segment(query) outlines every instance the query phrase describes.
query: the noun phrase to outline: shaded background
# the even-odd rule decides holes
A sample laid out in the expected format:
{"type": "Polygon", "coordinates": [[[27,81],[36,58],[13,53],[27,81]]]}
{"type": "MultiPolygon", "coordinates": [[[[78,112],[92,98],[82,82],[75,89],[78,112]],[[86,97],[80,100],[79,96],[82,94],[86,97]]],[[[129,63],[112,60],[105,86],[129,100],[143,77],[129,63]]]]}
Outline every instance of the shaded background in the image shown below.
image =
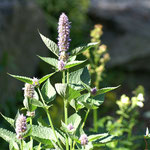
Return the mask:
{"type": "MultiPolygon", "coordinates": [[[[115,100],[119,99],[120,95],[124,94],[131,95],[133,90],[139,85],[143,85],[145,89],[145,106],[139,111],[141,111],[139,119],[143,124],[143,133],[145,133],[145,127],[150,125],[149,119],[144,117],[144,113],[148,111],[150,104],[149,100],[150,94],[149,92],[150,88],[150,40],[150,0],[78,0],[0,0],[0,86],[0,111],[7,116],[14,117],[18,108],[22,106],[23,95],[22,88],[24,84],[8,76],[7,72],[14,74],[22,75],[32,77],[34,76],[39,78],[52,71],[50,67],[38,59],[36,55],[47,56],[52,56],[52,55],[42,42],[37,31],[39,29],[41,33],[57,42],[57,24],[59,16],[64,11],[67,15],[72,23],[71,34],[71,49],[81,44],[90,42],[90,31],[95,24],[102,24],[104,33],[102,37],[102,43],[106,44],[111,58],[107,66],[104,79],[100,87],[122,85],[119,89],[109,95],[104,105],[100,106],[102,110],[100,114],[102,116],[108,114],[112,116],[116,109],[115,100]]],[[[58,97],[58,99],[52,110],[53,115],[57,125],[60,115],[58,118],[58,111],[62,104],[58,97]]],[[[57,75],[52,78],[56,82],[61,81],[60,77],[57,75]]],[[[1,118],[0,126],[7,126],[1,118]]],[[[88,120],[88,125],[91,126],[92,118],[88,120]]]]}

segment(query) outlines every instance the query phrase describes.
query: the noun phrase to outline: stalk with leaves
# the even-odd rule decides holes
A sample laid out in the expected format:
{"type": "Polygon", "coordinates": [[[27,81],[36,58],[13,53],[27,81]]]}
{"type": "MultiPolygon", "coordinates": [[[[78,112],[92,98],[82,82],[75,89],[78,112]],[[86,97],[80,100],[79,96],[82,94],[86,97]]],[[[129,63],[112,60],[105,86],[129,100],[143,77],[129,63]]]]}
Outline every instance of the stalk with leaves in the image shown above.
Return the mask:
{"type": "MultiPolygon", "coordinates": [[[[108,52],[107,54],[107,49],[106,45],[102,44],[101,43],[101,37],[103,33],[102,29],[102,25],[98,24],[96,26],[95,24],[93,31],[92,29],[90,36],[91,34],[91,42],[96,42],[100,43],[98,44],[94,47],[93,47],[88,50],[83,52],[84,55],[89,59],[90,63],[90,65],[89,70],[93,80],[92,82],[92,86],[96,88],[100,88],[100,81],[102,81],[104,75],[105,67],[106,63],[108,62],[110,58],[108,52]]],[[[94,129],[97,133],[98,128],[97,124],[98,120],[98,114],[97,109],[94,109],[93,112],[93,123],[94,129]]]]}
{"type": "Polygon", "coordinates": [[[76,48],[72,50],[69,49],[70,39],[70,23],[68,18],[65,13],[62,13],[59,19],[58,26],[58,44],[57,44],[43,35],[39,32],[41,38],[47,47],[55,56],[55,58],[37,56],[42,60],[54,68],[54,72],[46,75],[39,79],[9,74],[11,76],[25,83],[24,92],[23,108],[19,109],[15,118],[15,119],[10,118],[2,115],[5,120],[13,127],[16,132],[10,131],[0,128],[0,137],[7,141],[9,144],[9,150],[39,150],[43,149],[72,150],[78,149],[91,150],[95,147],[100,147],[113,140],[117,138],[106,133],[98,133],[91,135],[87,135],[85,128],[87,118],[90,111],[99,107],[104,101],[105,92],[106,93],[117,88],[118,87],[110,87],[106,88],[98,89],[91,88],[91,80],[89,72],[87,67],[88,61],[86,60],[76,60],[76,56],[80,54],[84,51],[98,45],[97,41],[76,48]],[[59,121],[62,123],[60,128],[55,127],[54,121],[51,117],[50,110],[52,106],[52,102],[56,99],[56,94],[60,95],[64,103],[64,119],[59,121]],[[53,86],[50,81],[51,76],[57,74],[55,73],[62,75],[62,83],[57,83],[53,86]],[[33,117],[36,116],[36,111],[40,108],[42,108],[46,114],[49,122],[49,124],[40,116],[39,118],[33,117]],[[79,111],[84,108],[86,111],[84,118],[81,118],[79,111]],[[75,110],[73,114],[69,114],[68,107],[73,107],[71,108],[75,110]]]}

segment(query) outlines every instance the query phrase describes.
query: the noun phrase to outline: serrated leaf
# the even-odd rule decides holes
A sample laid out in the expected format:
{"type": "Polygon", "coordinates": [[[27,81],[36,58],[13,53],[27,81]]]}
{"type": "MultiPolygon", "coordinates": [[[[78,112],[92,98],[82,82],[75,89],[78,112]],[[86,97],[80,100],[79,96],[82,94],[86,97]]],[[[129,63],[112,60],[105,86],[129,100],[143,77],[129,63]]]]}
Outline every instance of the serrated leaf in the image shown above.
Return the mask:
{"type": "Polygon", "coordinates": [[[79,97],[74,100],[74,107],[73,108],[77,111],[78,111],[86,106],[83,104],[86,103],[87,99],[90,97],[90,93],[86,93],[88,94],[83,94],[79,97]]]}
{"type": "Polygon", "coordinates": [[[23,150],[28,150],[32,149],[32,141],[29,141],[27,144],[24,140],[23,142],[24,142],[23,146],[23,150]]]}
{"type": "Polygon", "coordinates": [[[82,83],[83,82],[88,85],[90,84],[91,80],[88,72],[87,67],[83,68],[82,68],[76,71],[70,73],[69,78],[69,83],[71,87],[72,88],[76,90],[82,90],[86,88],[82,85],[82,83]],[[82,81],[81,80],[81,75],[82,77],[82,81]]]}
{"type": "Polygon", "coordinates": [[[83,60],[85,61],[74,61],[68,62],[65,66],[66,70],[67,69],[74,67],[83,63],[88,60],[83,60]]]}
{"type": "Polygon", "coordinates": [[[87,109],[97,109],[104,101],[104,94],[98,94],[100,95],[96,95],[95,97],[89,97],[84,104],[87,109]]]}
{"type": "Polygon", "coordinates": [[[49,127],[49,125],[43,120],[41,116],[37,119],[38,124],[41,126],[49,127]]]}
{"type": "MultiPolygon", "coordinates": [[[[31,133],[34,138],[35,139],[44,140],[42,141],[46,140],[46,141],[48,140],[51,141],[49,140],[53,141],[57,142],[57,141],[56,137],[55,137],[53,132],[51,128],[46,127],[42,126],[32,125],[32,133],[31,133]]],[[[63,143],[64,141],[64,137],[63,139],[62,135],[60,135],[55,129],[56,134],[59,140],[60,139],[63,143]]]]}
{"type": "Polygon", "coordinates": [[[9,150],[19,150],[19,148],[18,144],[14,141],[10,141],[9,146],[9,150]]]}
{"type": "Polygon", "coordinates": [[[85,107],[83,104],[75,99],[72,99],[70,102],[70,104],[76,111],[77,112],[81,109],[85,107]]]}
{"type": "Polygon", "coordinates": [[[75,129],[75,131],[78,127],[81,121],[81,117],[76,113],[75,113],[69,117],[68,120],[68,124],[70,124],[71,123],[75,129]]]}
{"type": "Polygon", "coordinates": [[[0,137],[4,139],[4,140],[8,142],[13,141],[18,141],[17,137],[16,139],[16,134],[8,130],[0,128],[0,137]]]}
{"type": "Polygon", "coordinates": [[[30,99],[29,103],[34,106],[40,107],[44,107],[43,103],[40,101],[36,99],[32,98],[33,99],[30,99]]]}
{"type": "Polygon", "coordinates": [[[98,139],[106,137],[110,134],[106,133],[103,133],[101,134],[97,134],[88,136],[88,141],[96,141],[98,139]]]}
{"type": "Polygon", "coordinates": [[[71,51],[71,56],[78,55],[82,53],[83,51],[87,50],[92,47],[97,46],[95,45],[99,44],[99,42],[94,42],[96,43],[90,43],[86,45],[81,46],[76,48],[71,51]]]}
{"type": "Polygon", "coordinates": [[[77,56],[71,56],[68,58],[68,62],[75,61],[76,57],[77,56]]]}
{"type": "Polygon", "coordinates": [[[56,69],[57,67],[58,69],[58,60],[54,58],[48,57],[44,57],[38,56],[40,59],[52,66],[56,69]]]}
{"type": "Polygon", "coordinates": [[[55,72],[47,75],[46,75],[39,80],[40,85],[42,83],[49,78],[54,74],[57,72],[55,72]]]}
{"type": "Polygon", "coordinates": [[[14,127],[14,119],[4,116],[2,113],[0,113],[5,120],[13,127],[14,127]]]}
{"type": "Polygon", "coordinates": [[[14,75],[8,73],[8,75],[9,75],[23,82],[31,84],[33,83],[32,78],[22,76],[14,75]]]}
{"type": "Polygon", "coordinates": [[[99,89],[96,93],[96,95],[103,94],[118,88],[119,86],[120,88],[120,85],[116,87],[110,87],[99,89]]]}
{"type": "Polygon", "coordinates": [[[80,96],[80,92],[71,88],[68,84],[64,84],[58,83],[54,85],[56,86],[55,87],[58,94],[64,98],[68,100],[66,101],[69,101],[80,96]]]}
{"type": "Polygon", "coordinates": [[[53,53],[58,57],[59,55],[59,50],[57,44],[43,35],[39,32],[41,38],[49,50],[53,53]]]}
{"type": "Polygon", "coordinates": [[[41,90],[43,97],[46,102],[50,102],[54,100],[56,97],[56,92],[54,88],[51,84],[49,79],[47,79],[47,80],[42,87],[42,90],[41,90]]]}

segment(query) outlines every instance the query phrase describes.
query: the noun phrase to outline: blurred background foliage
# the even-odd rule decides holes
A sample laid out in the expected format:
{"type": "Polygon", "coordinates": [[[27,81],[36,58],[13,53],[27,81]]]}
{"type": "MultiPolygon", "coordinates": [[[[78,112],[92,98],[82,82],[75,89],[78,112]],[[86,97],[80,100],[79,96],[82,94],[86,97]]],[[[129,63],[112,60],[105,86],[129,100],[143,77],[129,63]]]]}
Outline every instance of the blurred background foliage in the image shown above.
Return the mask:
{"type": "MultiPolygon", "coordinates": [[[[93,86],[101,87],[123,85],[118,89],[109,93],[105,96],[105,101],[98,111],[98,115],[100,119],[97,124],[100,132],[112,129],[110,132],[118,131],[122,123],[119,122],[121,114],[114,113],[120,109],[120,105],[116,101],[123,94],[125,94],[132,98],[132,91],[140,84],[145,83],[146,87],[145,92],[145,102],[149,98],[146,94],[149,89],[148,80],[149,71],[145,71],[141,70],[146,67],[145,63],[142,67],[138,64],[134,66],[132,61],[128,61],[125,65],[121,63],[116,54],[111,48],[116,49],[120,49],[118,55],[123,56],[130,56],[129,53],[127,55],[122,51],[126,51],[126,46],[131,45],[132,49],[138,49],[140,41],[135,41],[134,40],[134,36],[138,37],[136,31],[127,24],[122,24],[121,19],[114,13],[115,16],[105,8],[106,9],[96,9],[97,7],[101,7],[104,5],[97,5],[96,0],[91,4],[91,0],[37,0],[33,1],[19,0],[2,0],[0,3],[0,18],[2,21],[0,24],[0,63],[1,99],[0,111],[7,116],[14,117],[23,100],[23,93],[21,89],[24,85],[7,76],[6,73],[8,72],[22,75],[40,77],[52,71],[47,64],[40,61],[36,58],[36,54],[43,55],[43,56],[52,55],[46,48],[40,39],[37,32],[37,28],[44,34],[51,39],[57,42],[57,24],[59,16],[63,11],[67,14],[71,22],[71,49],[82,44],[97,40],[101,43],[102,46],[97,48],[97,53],[92,48],[90,52],[85,52],[84,55],[80,55],[79,59],[91,56],[94,57],[97,63],[97,72],[100,78],[96,83],[95,78],[95,65],[90,68],[93,86]],[[135,35],[130,37],[125,36],[128,30],[135,35]],[[137,44],[136,48],[132,44],[128,44],[131,40],[137,44]],[[94,31],[94,24],[103,24],[103,31],[102,29],[102,25],[98,25],[94,31]],[[119,42],[122,35],[124,43],[119,42]],[[25,39],[24,41],[25,33],[30,36],[25,39]],[[32,27],[32,22],[35,18],[34,24],[37,24],[32,27]],[[107,60],[108,62],[111,56],[111,60],[107,65],[107,60]],[[29,31],[34,30],[34,34],[29,31]],[[39,48],[39,51],[34,50],[39,48]],[[44,18],[43,20],[38,18],[44,18]],[[106,44],[108,47],[106,50],[106,44]]],[[[132,132],[132,135],[140,135],[145,134],[145,129],[149,122],[150,114],[148,104],[144,108],[140,109],[138,107],[134,108],[135,115],[133,114],[135,119],[132,132]]],[[[55,121],[56,126],[60,125],[59,121],[63,114],[61,109],[62,105],[61,97],[57,97],[54,105],[51,110],[52,115],[55,121]]],[[[141,137],[140,141],[135,139],[135,141],[131,139],[131,144],[129,140],[129,149],[131,148],[134,143],[141,143],[138,146],[139,149],[144,149],[145,144],[143,139],[141,137]]],[[[117,144],[118,150],[123,150],[121,146],[128,143],[125,143],[123,139],[121,143],[113,143],[107,147],[113,149],[117,144]]],[[[56,75],[51,78],[52,84],[61,80],[60,76],[56,75]]],[[[90,118],[87,123],[87,129],[92,128],[92,113],[90,113],[90,118]]],[[[8,147],[1,139],[1,149],[8,149],[8,147]]],[[[0,127],[1,126],[8,128],[7,124],[1,119],[0,127]]],[[[41,110],[38,110],[37,116],[42,114],[44,117],[45,113],[41,110]]],[[[124,16],[124,22],[126,23],[132,21],[124,16]]],[[[143,63],[144,56],[141,53],[137,53],[143,59],[139,61],[143,63]]],[[[121,134],[126,136],[128,133],[121,130],[121,134]]],[[[135,54],[133,61],[137,62],[137,58],[135,54]]],[[[115,8],[120,8],[118,4],[115,8]]],[[[127,130],[127,126],[122,128],[127,130]]],[[[145,31],[141,34],[139,29],[141,35],[145,34],[145,31]]],[[[113,7],[112,2],[109,3],[113,7]]],[[[140,27],[140,25],[135,27],[140,27]]],[[[129,12],[124,13],[128,14],[129,12]]],[[[146,45],[142,40],[145,45],[141,49],[146,45]]]]}

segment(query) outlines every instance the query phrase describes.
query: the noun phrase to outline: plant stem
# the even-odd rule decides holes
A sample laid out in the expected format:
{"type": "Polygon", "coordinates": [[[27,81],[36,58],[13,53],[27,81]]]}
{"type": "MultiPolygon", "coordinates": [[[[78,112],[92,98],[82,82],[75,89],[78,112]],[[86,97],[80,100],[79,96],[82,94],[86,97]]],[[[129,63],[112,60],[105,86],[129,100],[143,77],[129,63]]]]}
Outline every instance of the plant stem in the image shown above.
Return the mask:
{"type": "Polygon", "coordinates": [[[21,150],[23,150],[23,149],[24,145],[23,147],[24,143],[23,145],[23,139],[21,139],[21,150]]]}
{"type": "MultiPolygon", "coordinates": [[[[64,112],[65,120],[65,124],[68,125],[67,118],[68,120],[68,110],[67,106],[68,108],[68,103],[66,99],[64,99],[64,112]]],[[[70,150],[69,149],[68,136],[67,138],[66,136],[66,150],[70,150]]],[[[63,71],[63,77],[62,81],[65,85],[65,71],[63,71]]],[[[69,81],[69,74],[67,69],[67,84],[69,81]]]]}
{"type": "Polygon", "coordinates": [[[75,146],[76,142],[74,140],[73,145],[73,150],[75,149],[75,146]]]}
{"type": "Polygon", "coordinates": [[[51,117],[49,113],[48,109],[45,108],[46,113],[48,117],[49,122],[52,129],[55,137],[60,148],[63,150],[63,149],[59,141],[54,128],[51,117]]]}
{"type": "MultiPolygon", "coordinates": [[[[33,140],[31,136],[30,135],[31,146],[31,150],[33,149],[33,140]]],[[[32,128],[32,117],[30,117],[30,124],[32,128]]]]}
{"type": "Polygon", "coordinates": [[[38,148],[38,150],[42,149],[41,148],[41,143],[40,141],[38,148]]]}
{"type": "Polygon", "coordinates": [[[88,109],[85,116],[82,126],[82,128],[83,128],[87,119],[88,115],[90,111],[90,109],[88,109]]]}
{"type": "Polygon", "coordinates": [[[45,102],[42,95],[40,90],[39,87],[37,88],[42,101],[44,106],[46,106],[45,102]]]}
{"type": "MultiPolygon", "coordinates": [[[[93,123],[94,129],[97,133],[98,130],[98,126],[97,124],[98,118],[98,109],[94,109],[93,112],[93,123]]],[[[99,90],[99,82],[100,80],[98,75],[96,75],[95,85],[99,90]]],[[[96,66],[95,67],[96,69],[96,66]]]]}
{"type": "Polygon", "coordinates": [[[47,108],[42,95],[39,88],[38,87],[38,91],[44,106],[44,109],[48,117],[49,122],[52,129],[55,137],[60,148],[63,150],[63,149],[59,141],[57,136],[52,122],[51,117],[49,113],[48,108],[47,108]]]}

